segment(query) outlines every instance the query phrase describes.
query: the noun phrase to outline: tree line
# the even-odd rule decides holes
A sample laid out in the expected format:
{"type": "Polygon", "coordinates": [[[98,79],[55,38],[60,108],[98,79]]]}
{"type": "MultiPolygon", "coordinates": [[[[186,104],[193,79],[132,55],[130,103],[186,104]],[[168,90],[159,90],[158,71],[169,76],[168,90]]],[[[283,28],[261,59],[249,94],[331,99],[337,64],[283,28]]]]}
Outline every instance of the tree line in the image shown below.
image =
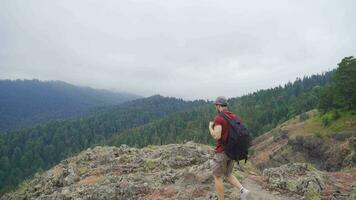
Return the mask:
{"type": "MultiPolygon", "coordinates": [[[[240,116],[254,137],[256,137],[272,129],[281,123],[297,115],[318,107],[320,95],[323,87],[331,81],[335,73],[335,70],[319,75],[314,75],[296,79],[293,83],[289,82],[283,86],[279,86],[274,88],[259,91],[240,97],[229,99],[229,110],[240,116]]],[[[127,130],[103,141],[99,145],[112,145],[119,146],[122,144],[138,147],[143,147],[147,145],[154,144],[159,145],[173,143],[180,143],[191,140],[199,143],[212,144],[215,142],[210,135],[208,129],[208,122],[212,120],[216,113],[213,106],[212,101],[210,104],[198,108],[194,108],[188,111],[178,112],[144,125],[127,130]]]]}

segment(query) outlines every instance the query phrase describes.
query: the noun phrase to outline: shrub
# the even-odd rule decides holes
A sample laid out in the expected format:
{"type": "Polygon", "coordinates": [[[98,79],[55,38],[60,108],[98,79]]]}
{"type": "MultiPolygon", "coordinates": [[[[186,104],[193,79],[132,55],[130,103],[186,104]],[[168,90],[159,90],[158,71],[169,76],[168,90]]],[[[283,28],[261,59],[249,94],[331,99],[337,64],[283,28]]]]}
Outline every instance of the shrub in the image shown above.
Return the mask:
{"type": "Polygon", "coordinates": [[[352,110],[351,113],[351,115],[356,115],[356,110],[352,110]]]}
{"type": "Polygon", "coordinates": [[[332,120],[336,120],[340,118],[341,116],[338,110],[333,110],[332,113],[332,118],[331,116],[332,120]]]}
{"type": "Polygon", "coordinates": [[[250,148],[248,153],[251,158],[255,153],[255,149],[250,148]]]}
{"type": "Polygon", "coordinates": [[[156,164],[155,160],[150,159],[146,159],[145,158],[143,167],[145,171],[149,171],[153,170],[156,166],[156,164]]]}
{"type": "Polygon", "coordinates": [[[321,120],[324,127],[329,126],[331,124],[332,120],[332,116],[328,114],[326,114],[322,116],[321,120]]]}

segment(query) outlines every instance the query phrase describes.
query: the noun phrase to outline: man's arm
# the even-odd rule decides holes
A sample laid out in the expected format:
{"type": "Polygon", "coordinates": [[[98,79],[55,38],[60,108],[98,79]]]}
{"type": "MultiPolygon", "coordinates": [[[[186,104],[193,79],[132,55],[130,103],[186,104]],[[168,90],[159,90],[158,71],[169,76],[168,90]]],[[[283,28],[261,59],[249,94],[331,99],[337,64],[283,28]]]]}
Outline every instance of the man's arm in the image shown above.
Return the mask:
{"type": "Polygon", "coordinates": [[[209,128],[210,134],[211,134],[213,138],[217,140],[221,138],[222,126],[220,125],[215,125],[213,129],[213,124],[215,123],[211,122],[209,124],[209,128]]]}

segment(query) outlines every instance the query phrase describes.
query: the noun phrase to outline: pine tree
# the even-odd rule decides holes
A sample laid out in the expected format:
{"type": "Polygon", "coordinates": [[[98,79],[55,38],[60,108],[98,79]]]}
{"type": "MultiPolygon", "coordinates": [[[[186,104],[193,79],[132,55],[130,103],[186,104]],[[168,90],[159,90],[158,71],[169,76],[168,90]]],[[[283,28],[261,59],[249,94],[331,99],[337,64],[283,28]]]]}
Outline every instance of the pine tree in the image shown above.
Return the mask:
{"type": "Polygon", "coordinates": [[[349,110],[356,107],[356,59],[352,56],[349,57],[345,57],[339,64],[338,63],[339,67],[336,72],[335,76],[336,92],[336,97],[337,103],[346,108],[349,110]]]}

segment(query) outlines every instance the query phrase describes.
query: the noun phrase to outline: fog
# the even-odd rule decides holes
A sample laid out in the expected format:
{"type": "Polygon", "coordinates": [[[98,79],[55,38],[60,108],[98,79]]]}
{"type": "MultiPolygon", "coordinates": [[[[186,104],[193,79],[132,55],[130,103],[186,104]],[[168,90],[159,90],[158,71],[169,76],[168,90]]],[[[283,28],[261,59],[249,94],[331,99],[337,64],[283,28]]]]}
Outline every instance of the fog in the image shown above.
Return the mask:
{"type": "Polygon", "coordinates": [[[133,93],[145,96],[158,94],[188,99],[213,99],[217,96],[235,97],[261,89],[277,86],[304,76],[323,72],[335,68],[343,57],[355,55],[356,51],[355,1],[350,0],[340,1],[300,1],[259,1],[163,0],[142,0],[138,1],[114,0],[99,1],[87,0],[59,0],[55,1],[41,0],[0,0],[0,79],[19,79],[61,80],[73,84],[133,93]]]}

